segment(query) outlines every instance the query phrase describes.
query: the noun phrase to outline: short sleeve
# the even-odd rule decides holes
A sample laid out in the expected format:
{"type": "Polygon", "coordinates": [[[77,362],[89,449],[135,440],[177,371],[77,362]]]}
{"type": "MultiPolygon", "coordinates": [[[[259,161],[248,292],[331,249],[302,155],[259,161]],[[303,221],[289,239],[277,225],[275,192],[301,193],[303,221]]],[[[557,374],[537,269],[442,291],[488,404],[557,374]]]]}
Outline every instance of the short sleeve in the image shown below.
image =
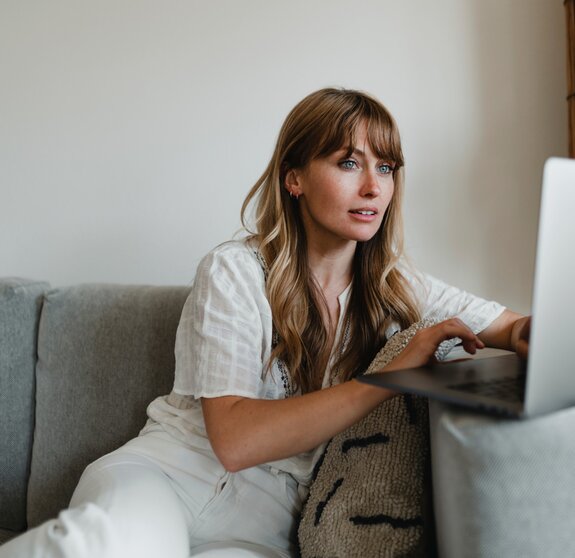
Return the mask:
{"type": "Polygon", "coordinates": [[[263,273],[256,259],[245,246],[232,243],[208,254],[199,264],[192,290],[184,306],[177,333],[175,350],[176,364],[174,392],[184,395],[192,395],[197,398],[230,395],[258,398],[264,393],[263,371],[266,346],[269,342],[264,334],[266,320],[271,321],[271,311],[266,308],[263,273]]]}
{"type": "Polygon", "coordinates": [[[462,320],[475,333],[481,332],[503,313],[505,307],[495,301],[490,301],[448,284],[428,274],[417,272],[407,272],[403,269],[402,272],[410,282],[419,302],[422,318],[429,318],[440,320],[456,317],[462,320]]]}

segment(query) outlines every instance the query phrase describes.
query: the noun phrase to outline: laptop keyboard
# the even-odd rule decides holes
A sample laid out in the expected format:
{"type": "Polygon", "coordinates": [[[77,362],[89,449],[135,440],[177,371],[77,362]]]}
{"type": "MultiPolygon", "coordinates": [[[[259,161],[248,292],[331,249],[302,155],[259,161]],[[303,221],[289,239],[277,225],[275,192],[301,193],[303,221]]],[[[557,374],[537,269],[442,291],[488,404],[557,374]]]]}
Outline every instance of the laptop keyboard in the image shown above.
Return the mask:
{"type": "Polygon", "coordinates": [[[519,377],[503,378],[484,381],[479,381],[450,385],[449,388],[503,400],[513,402],[523,402],[525,391],[525,375],[519,377]]]}

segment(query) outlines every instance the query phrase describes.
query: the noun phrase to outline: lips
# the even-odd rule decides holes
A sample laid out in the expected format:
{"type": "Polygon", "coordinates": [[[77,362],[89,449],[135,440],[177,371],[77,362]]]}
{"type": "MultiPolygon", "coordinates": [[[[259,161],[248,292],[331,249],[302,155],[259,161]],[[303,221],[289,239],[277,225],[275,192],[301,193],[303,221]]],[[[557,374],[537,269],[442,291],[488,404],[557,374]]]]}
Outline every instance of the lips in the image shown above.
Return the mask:
{"type": "Polygon", "coordinates": [[[373,207],[364,207],[360,208],[349,210],[350,219],[357,223],[366,224],[370,224],[379,221],[378,214],[379,213],[377,209],[373,207]]]}

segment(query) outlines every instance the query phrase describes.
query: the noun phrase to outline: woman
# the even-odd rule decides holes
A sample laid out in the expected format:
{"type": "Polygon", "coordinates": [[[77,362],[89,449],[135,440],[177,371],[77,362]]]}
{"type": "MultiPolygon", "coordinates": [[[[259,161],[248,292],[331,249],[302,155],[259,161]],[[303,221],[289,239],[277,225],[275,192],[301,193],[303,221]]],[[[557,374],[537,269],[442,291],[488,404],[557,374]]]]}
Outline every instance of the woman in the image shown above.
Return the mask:
{"type": "Polygon", "coordinates": [[[171,394],[153,401],[148,409],[149,420],[139,437],[87,467],[68,509],[55,519],[0,548],[0,556],[111,556],[185,556],[197,554],[207,543],[235,544],[229,556],[240,556],[243,548],[250,556],[288,556],[293,549],[294,523],[306,493],[314,464],[328,439],[361,419],[394,393],[355,381],[390,335],[424,317],[445,318],[441,323],[418,333],[388,369],[425,365],[441,341],[458,336],[470,354],[485,345],[527,352],[528,318],[408,269],[402,261],[401,199],[403,192],[403,158],[398,131],[392,117],[378,101],[358,91],[323,89],[308,96],[287,115],[270,164],[249,194],[242,209],[244,224],[248,208],[255,202],[255,231],[243,240],[220,245],[200,262],[191,295],[185,305],[177,335],[175,385],[171,394]]]}

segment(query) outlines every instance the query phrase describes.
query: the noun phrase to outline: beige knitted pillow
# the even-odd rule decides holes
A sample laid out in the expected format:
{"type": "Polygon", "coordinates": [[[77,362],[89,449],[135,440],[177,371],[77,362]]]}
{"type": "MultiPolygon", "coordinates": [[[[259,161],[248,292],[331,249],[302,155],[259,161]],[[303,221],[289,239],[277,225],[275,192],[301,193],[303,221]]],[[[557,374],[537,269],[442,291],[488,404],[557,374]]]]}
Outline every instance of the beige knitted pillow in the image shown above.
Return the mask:
{"type": "MultiPolygon", "coordinates": [[[[427,399],[415,396],[401,395],[384,402],[360,422],[332,439],[316,469],[309,496],[304,507],[298,531],[298,536],[302,558],[426,557],[434,554],[429,472],[429,447],[427,399]]],[[[434,321],[426,320],[417,323],[393,336],[377,355],[366,373],[383,367],[401,352],[410,339],[419,329],[433,325],[434,321]]],[[[442,344],[436,354],[436,358],[443,359],[456,342],[452,340],[442,344]]]]}

